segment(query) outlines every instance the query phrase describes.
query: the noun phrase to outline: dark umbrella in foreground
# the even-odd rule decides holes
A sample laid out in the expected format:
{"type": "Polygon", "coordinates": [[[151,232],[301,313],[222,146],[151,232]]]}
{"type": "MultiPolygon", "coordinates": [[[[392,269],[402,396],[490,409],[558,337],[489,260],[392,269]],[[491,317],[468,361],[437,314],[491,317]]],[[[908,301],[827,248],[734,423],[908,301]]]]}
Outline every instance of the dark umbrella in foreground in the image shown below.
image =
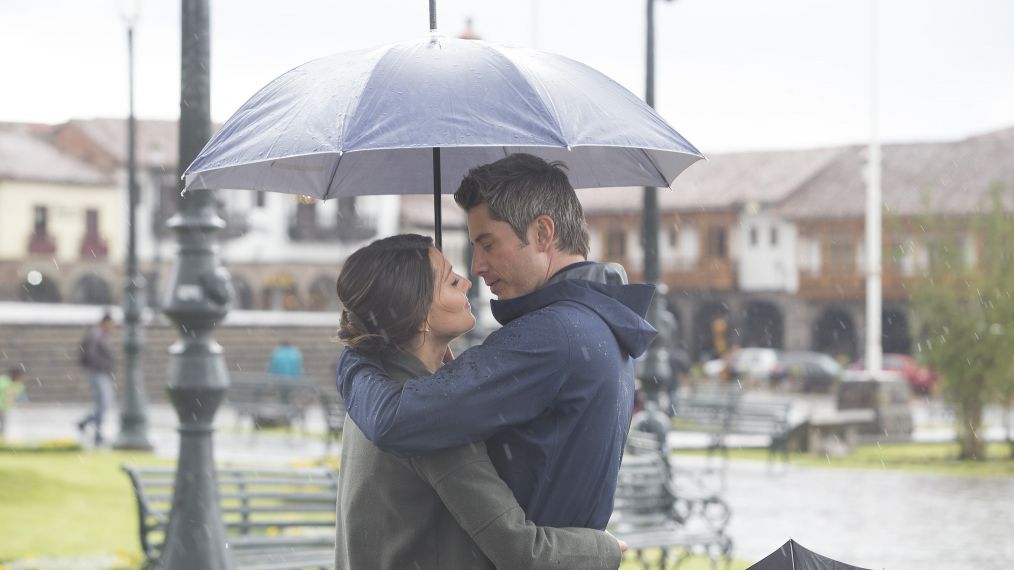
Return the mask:
{"type": "Polygon", "coordinates": [[[870,570],[863,568],[843,563],[813,552],[803,547],[791,539],[778,549],[754,565],[750,566],[747,570],[870,570]]]}
{"type": "Polygon", "coordinates": [[[571,184],[577,188],[625,186],[668,187],[679,174],[703,155],[638,97],[608,77],[577,61],[545,52],[433,35],[424,39],[334,55],[311,61],[276,78],[237,110],[191,164],[185,174],[186,189],[243,189],[308,195],[323,199],[361,195],[433,193],[439,244],[439,193],[453,191],[469,169],[521,151],[568,164],[571,184]]]}

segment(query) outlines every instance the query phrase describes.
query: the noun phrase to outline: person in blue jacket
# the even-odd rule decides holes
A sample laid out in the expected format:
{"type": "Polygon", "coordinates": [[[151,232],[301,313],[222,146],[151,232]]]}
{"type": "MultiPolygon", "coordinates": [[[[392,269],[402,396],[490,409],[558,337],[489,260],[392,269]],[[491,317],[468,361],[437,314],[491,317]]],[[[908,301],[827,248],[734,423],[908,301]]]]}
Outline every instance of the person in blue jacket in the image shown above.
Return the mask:
{"type": "Polygon", "coordinates": [[[381,449],[400,456],[412,456],[484,440],[493,463],[532,522],[543,526],[605,528],[612,511],[617,475],[630,422],[634,397],[634,359],[643,353],[657,332],[644,318],[654,292],[653,285],[628,285],[622,266],[588,262],[589,237],[580,204],[561,163],[549,163],[528,154],[516,154],[469,171],[455,194],[455,200],[466,212],[469,237],[474,246],[471,273],[482,278],[497,299],[490,302],[493,315],[503,326],[478,346],[469,349],[431,375],[410,380],[403,385],[385,375],[381,366],[365,355],[346,348],[338,363],[337,382],[350,416],[367,438],[381,449]]]}
{"type": "Polygon", "coordinates": [[[303,378],[303,356],[300,350],[287,340],[282,340],[279,345],[274,348],[269,360],[268,372],[272,374],[298,379],[303,378]]]}

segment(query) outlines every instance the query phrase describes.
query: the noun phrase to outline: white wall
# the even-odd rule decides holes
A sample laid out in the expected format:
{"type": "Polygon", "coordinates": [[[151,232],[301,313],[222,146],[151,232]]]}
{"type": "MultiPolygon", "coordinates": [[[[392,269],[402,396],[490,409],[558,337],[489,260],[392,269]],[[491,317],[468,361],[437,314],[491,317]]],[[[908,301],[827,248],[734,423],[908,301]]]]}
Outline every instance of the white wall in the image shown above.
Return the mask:
{"type": "Polygon", "coordinates": [[[796,247],[797,233],[795,225],[774,217],[762,211],[755,214],[743,213],[740,217],[738,227],[733,241],[738,262],[738,272],[740,288],[744,291],[769,291],[796,292],[798,288],[798,273],[796,247]],[[777,233],[776,241],[772,244],[772,231],[777,233]],[[752,233],[756,233],[756,244],[752,240],[752,233]]]}
{"type": "MultiPolygon", "coordinates": [[[[222,258],[228,263],[279,263],[338,264],[353,251],[365,243],[294,241],[289,238],[288,229],[296,208],[296,195],[265,192],[264,207],[256,207],[255,192],[244,190],[222,190],[215,193],[231,212],[247,212],[250,229],[244,236],[220,242],[222,258]]],[[[156,257],[156,242],[151,222],[156,203],[157,181],[141,176],[141,196],[138,212],[138,253],[141,260],[150,261],[156,257]]],[[[357,210],[363,217],[376,219],[378,234],[373,239],[398,232],[399,196],[366,196],[357,201],[357,210]]],[[[326,224],[335,219],[337,200],[318,202],[317,219],[326,224]]],[[[176,247],[175,238],[171,233],[160,242],[159,253],[163,261],[173,259],[176,247]]]]}

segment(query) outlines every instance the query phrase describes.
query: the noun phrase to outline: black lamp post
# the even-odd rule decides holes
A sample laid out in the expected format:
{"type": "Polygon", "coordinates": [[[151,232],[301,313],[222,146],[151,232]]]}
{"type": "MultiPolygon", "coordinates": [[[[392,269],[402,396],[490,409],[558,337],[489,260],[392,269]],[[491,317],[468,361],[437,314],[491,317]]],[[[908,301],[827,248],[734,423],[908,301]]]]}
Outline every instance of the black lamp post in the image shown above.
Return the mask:
{"type": "MultiPolygon", "coordinates": [[[[229,277],[220,262],[216,234],[226,225],[217,213],[214,198],[208,190],[196,189],[181,197],[179,211],[167,224],[177,234],[178,250],[163,308],[165,313],[180,330],[179,338],[169,349],[168,392],[179,419],[180,444],[172,505],[162,556],[162,568],[168,570],[230,570],[235,566],[226,547],[226,536],[219,506],[212,437],[214,416],[226,393],[229,383],[221,347],[213,338],[214,328],[227,314],[233,295],[229,277]]],[[[179,129],[179,174],[183,172],[211,136],[209,59],[209,0],[182,0],[181,107],[179,129]]]]}
{"type": "MultiPolygon", "coordinates": [[[[653,187],[645,187],[643,197],[642,230],[642,241],[644,254],[643,279],[645,283],[660,283],[659,242],[659,214],[657,189],[653,187]]],[[[641,363],[640,372],[643,393],[648,400],[656,400],[662,382],[666,381],[671,374],[666,347],[662,341],[668,335],[660,334],[657,340],[650,347],[641,363]]],[[[646,25],[646,78],[645,101],[649,106],[654,107],[654,83],[655,53],[654,6],[656,0],[647,0],[646,25]]],[[[648,320],[654,325],[659,326],[665,300],[660,292],[656,296],[649,311],[648,320]]]]}
{"type": "Polygon", "coordinates": [[[144,292],[144,281],[138,270],[136,247],[136,214],[138,199],[138,190],[136,176],[136,124],[134,110],[134,63],[133,34],[138,14],[138,1],[126,0],[122,5],[122,14],[127,26],[129,102],[129,112],[127,124],[128,230],[124,308],[125,334],[124,344],[125,366],[125,384],[120,419],[120,432],[114,444],[114,448],[150,451],[152,446],[147,437],[147,419],[143,375],[140,365],[140,356],[144,343],[143,329],[140,325],[140,309],[143,304],[139,298],[144,292]]]}

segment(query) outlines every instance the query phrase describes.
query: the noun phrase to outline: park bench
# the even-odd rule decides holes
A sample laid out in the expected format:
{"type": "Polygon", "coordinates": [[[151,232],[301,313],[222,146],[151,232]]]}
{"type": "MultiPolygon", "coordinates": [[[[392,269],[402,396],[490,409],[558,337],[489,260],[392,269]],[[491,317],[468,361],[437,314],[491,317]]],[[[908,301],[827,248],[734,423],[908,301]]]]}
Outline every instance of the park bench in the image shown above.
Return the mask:
{"type": "MultiPolygon", "coordinates": [[[[296,570],[333,568],[336,518],[337,479],[333,471],[327,469],[247,468],[218,468],[216,472],[220,505],[227,536],[227,547],[239,570],[296,570]]],[[[151,567],[158,567],[171,507],[175,472],[172,467],[146,468],[123,465],[123,469],[131,479],[138,507],[141,547],[151,567]]]]}
{"type": "Polygon", "coordinates": [[[678,399],[673,406],[675,414],[673,423],[674,429],[710,434],[709,452],[718,451],[726,455],[728,450],[726,439],[730,434],[767,436],[769,440],[768,448],[771,456],[780,451],[787,460],[788,439],[790,431],[789,414],[792,403],[785,401],[762,401],[743,399],[741,390],[736,387],[718,387],[691,392],[678,399]]]}
{"type": "Polygon", "coordinates": [[[681,496],[674,485],[665,448],[659,449],[655,435],[634,430],[628,437],[628,444],[618,476],[613,512],[608,529],[635,552],[646,569],[649,565],[643,555],[644,548],[661,548],[660,567],[665,569],[673,556],[677,565],[687,556],[701,554],[708,556],[715,567],[723,559],[729,561],[733,541],[724,533],[732,512],[720,497],[713,495],[698,497],[681,496]]]}
{"type": "Polygon", "coordinates": [[[231,372],[227,399],[228,403],[236,412],[238,421],[248,418],[255,429],[264,427],[283,426],[289,427],[298,422],[305,428],[306,411],[316,400],[320,391],[312,378],[294,378],[265,373],[231,372]]]}
{"type": "Polygon", "coordinates": [[[320,401],[327,429],[326,453],[330,451],[332,443],[338,440],[342,434],[347,412],[344,402],[339,394],[322,391],[319,396],[320,401]]]}

